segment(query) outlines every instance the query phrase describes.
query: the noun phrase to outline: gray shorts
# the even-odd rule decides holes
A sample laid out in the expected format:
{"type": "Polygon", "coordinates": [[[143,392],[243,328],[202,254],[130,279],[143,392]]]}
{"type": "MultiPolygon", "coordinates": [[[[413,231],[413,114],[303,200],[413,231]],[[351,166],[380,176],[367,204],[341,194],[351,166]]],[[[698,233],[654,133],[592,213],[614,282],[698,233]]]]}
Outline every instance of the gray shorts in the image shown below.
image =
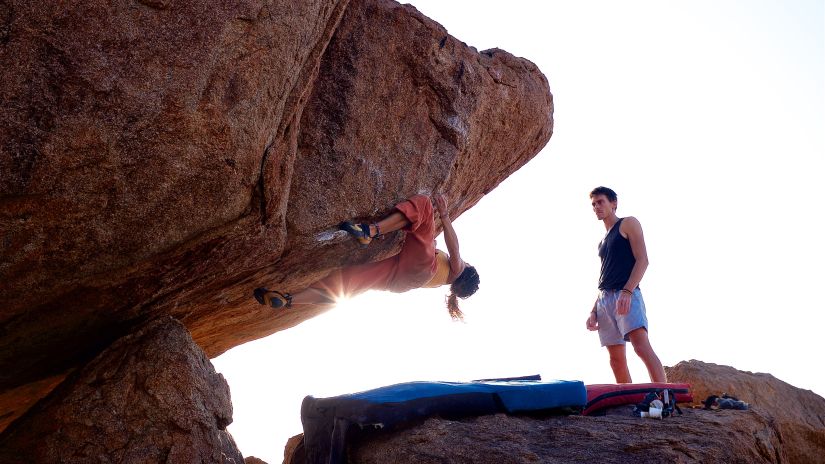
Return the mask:
{"type": "Polygon", "coordinates": [[[621,316],[616,314],[616,304],[622,290],[604,290],[600,291],[596,304],[597,317],[599,338],[602,346],[617,345],[623,345],[629,340],[628,335],[631,331],[643,327],[647,331],[648,324],[645,305],[640,291],[637,287],[632,296],[631,305],[628,314],[621,316]]]}

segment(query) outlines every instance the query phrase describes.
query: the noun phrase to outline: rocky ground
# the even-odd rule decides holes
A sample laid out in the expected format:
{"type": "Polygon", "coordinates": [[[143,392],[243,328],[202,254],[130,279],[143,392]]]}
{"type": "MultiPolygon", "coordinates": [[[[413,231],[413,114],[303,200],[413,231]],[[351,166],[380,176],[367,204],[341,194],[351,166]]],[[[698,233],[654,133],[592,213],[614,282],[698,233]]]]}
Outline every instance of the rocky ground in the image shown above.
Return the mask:
{"type": "Polygon", "coordinates": [[[232,421],[232,407],[228,385],[179,321],[166,317],[152,322],[136,332],[120,339],[87,365],[75,372],[47,397],[0,435],[0,463],[99,463],[110,462],[133,463],[240,463],[244,459],[226,428],[232,421]]]}
{"type": "MultiPolygon", "coordinates": [[[[669,381],[691,383],[695,404],[681,406],[684,414],[660,420],[632,417],[632,406],[613,407],[603,416],[510,417],[505,415],[485,416],[461,420],[430,419],[397,432],[363,434],[351,443],[349,454],[351,463],[470,463],[481,464],[594,462],[607,463],[821,463],[825,450],[825,399],[809,391],[794,387],[768,374],[745,372],[731,367],[691,360],[667,368],[669,381]],[[711,394],[721,395],[725,391],[751,404],[749,411],[705,410],[698,404],[711,394]]],[[[303,464],[300,443],[301,436],[296,436],[287,443],[285,464],[303,464]]]]}
{"type": "Polygon", "coordinates": [[[373,438],[355,447],[351,455],[351,462],[366,464],[392,463],[401,464],[469,463],[482,464],[511,464],[583,462],[594,463],[772,463],[787,462],[779,435],[770,425],[770,417],[757,411],[708,411],[688,409],[680,416],[660,420],[629,417],[629,407],[602,417],[575,416],[540,419],[501,415],[480,417],[463,421],[432,419],[405,432],[373,438]]]}

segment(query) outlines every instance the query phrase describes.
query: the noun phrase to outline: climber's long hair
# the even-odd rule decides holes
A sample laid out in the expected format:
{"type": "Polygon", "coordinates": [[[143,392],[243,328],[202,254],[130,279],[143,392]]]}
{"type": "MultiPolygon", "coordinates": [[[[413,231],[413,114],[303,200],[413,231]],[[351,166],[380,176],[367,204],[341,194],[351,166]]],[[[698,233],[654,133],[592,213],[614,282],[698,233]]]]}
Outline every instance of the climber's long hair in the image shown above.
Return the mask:
{"type": "Polygon", "coordinates": [[[447,297],[447,307],[453,320],[463,320],[463,314],[459,307],[457,298],[465,299],[474,294],[478,289],[480,281],[478,273],[474,267],[467,265],[464,270],[454,282],[450,286],[450,293],[447,297]]]}

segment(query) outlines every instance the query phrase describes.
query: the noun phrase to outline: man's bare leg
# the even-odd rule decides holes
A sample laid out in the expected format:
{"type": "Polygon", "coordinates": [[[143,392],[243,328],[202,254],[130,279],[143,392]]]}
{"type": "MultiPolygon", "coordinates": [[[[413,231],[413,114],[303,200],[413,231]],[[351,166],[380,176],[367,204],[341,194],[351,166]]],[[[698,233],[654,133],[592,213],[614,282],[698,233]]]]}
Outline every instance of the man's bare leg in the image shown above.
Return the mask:
{"type": "Polygon", "coordinates": [[[616,383],[632,383],[631,376],[627,364],[625,345],[608,345],[607,347],[610,358],[610,365],[613,371],[616,383]]]}
{"type": "Polygon", "coordinates": [[[649,341],[647,330],[643,327],[631,331],[628,336],[636,354],[641,358],[647,368],[651,382],[667,382],[667,377],[660,360],[652,348],[649,341]]]}
{"type": "Polygon", "coordinates": [[[292,295],[292,306],[301,305],[324,305],[328,304],[331,305],[335,303],[335,299],[324,291],[312,288],[308,288],[292,295]]]}
{"type": "Polygon", "coordinates": [[[405,215],[398,211],[395,211],[377,223],[377,230],[376,228],[376,224],[370,224],[370,236],[375,236],[380,230],[380,234],[386,234],[403,228],[409,225],[410,222],[405,215]]]}

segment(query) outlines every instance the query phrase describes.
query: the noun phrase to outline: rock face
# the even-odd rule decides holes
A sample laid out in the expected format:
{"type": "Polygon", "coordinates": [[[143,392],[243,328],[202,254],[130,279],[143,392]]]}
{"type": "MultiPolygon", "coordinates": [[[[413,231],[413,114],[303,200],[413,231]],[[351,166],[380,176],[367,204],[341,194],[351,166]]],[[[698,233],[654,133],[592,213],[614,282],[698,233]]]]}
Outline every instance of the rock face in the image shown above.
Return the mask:
{"type": "Polygon", "coordinates": [[[388,211],[395,202],[416,193],[449,192],[457,212],[464,211],[528,160],[549,140],[551,125],[548,110],[553,106],[546,82],[533,64],[496,49],[478,53],[449,35],[441,26],[413,10],[387,1],[368,1],[351,4],[325,53],[318,79],[303,115],[287,218],[288,228],[302,238],[329,227],[330,218],[377,214],[388,211]],[[364,197],[353,203],[355,191],[364,197]]]}
{"type": "Polygon", "coordinates": [[[283,464],[303,464],[305,461],[303,434],[299,434],[288,439],[284,449],[284,457],[283,464]]]}
{"type": "Polygon", "coordinates": [[[232,409],[228,385],[215,370],[201,349],[194,343],[183,325],[169,317],[148,324],[141,330],[120,339],[86,366],[75,372],[56,389],[0,435],[0,462],[53,463],[120,462],[137,463],[177,462],[243,463],[243,459],[226,427],[232,422],[232,409]]]}
{"type": "Polygon", "coordinates": [[[768,419],[754,412],[719,414],[689,409],[684,416],[662,421],[615,415],[600,417],[576,416],[541,419],[514,417],[504,415],[486,416],[464,421],[432,419],[406,432],[378,437],[353,449],[350,461],[362,464],[426,464],[468,462],[479,464],[518,464],[587,462],[632,464],[643,463],[776,463],[785,462],[780,450],[781,442],[778,435],[772,430],[768,419]]]}
{"type": "Polygon", "coordinates": [[[244,461],[244,464],[267,464],[266,462],[260,459],[253,456],[249,456],[251,457],[246,457],[244,461]]]}
{"type": "Polygon", "coordinates": [[[547,80],[532,63],[497,50],[480,53],[449,36],[445,29],[413,9],[388,0],[240,0],[218,4],[204,1],[64,2],[0,1],[0,58],[5,72],[0,84],[0,282],[0,428],[4,427],[66,374],[145,321],[168,314],[182,321],[208,356],[295,325],[317,314],[318,310],[274,312],[256,305],[250,291],[262,284],[293,292],[340,266],[378,259],[396,251],[400,236],[362,250],[332,230],[344,218],[376,216],[411,194],[441,190],[454,200],[451,215],[458,216],[539,151],[551,136],[553,105],[547,80]]]}
{"type": "Polygon", "coordinates": [[[700,401],[711,395],[719,395],[727,393],[751,404],[758,410],[767,411],[773,419],[773,424],[780,434],[785,452],[790,463],[821,463],[825,454],[825,399],[808,390],[799,389],[768,374],[740,371],[732,367],[692,360],[686,362],[682,362],[667,370],[669,380],[676,382],[690,382],[695,400],[700,401]]]}

